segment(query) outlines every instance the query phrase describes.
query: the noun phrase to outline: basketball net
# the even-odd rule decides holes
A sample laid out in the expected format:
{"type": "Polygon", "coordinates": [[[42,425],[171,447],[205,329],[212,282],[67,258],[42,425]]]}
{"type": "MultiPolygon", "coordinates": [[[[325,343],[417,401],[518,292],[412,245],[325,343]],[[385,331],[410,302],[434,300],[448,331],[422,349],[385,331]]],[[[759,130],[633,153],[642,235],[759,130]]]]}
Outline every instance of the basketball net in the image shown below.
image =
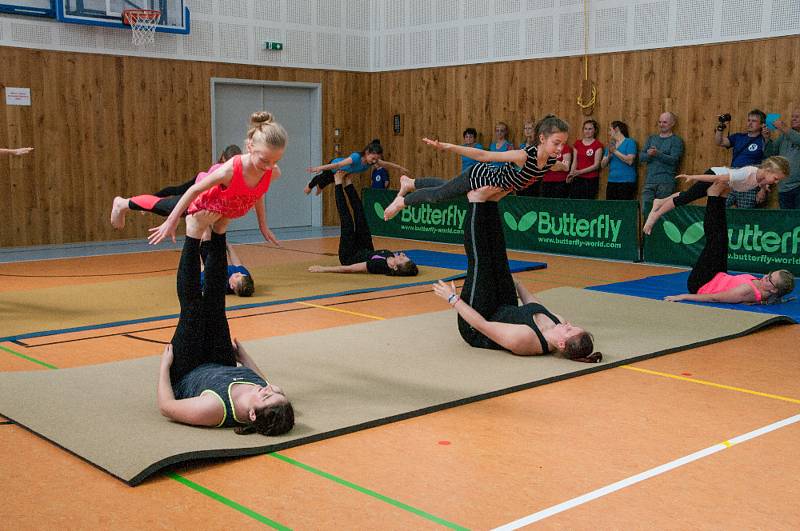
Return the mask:
{"type": "Polygon", "coordinates": [[[155,34],[155,30],[160,20],[161,12],[154,10],[127,10],[123,12],[123,19],[125,23],[130,25],[132,30],[132,43],[136,46],[142,46],[154,43],[155,34]]]}

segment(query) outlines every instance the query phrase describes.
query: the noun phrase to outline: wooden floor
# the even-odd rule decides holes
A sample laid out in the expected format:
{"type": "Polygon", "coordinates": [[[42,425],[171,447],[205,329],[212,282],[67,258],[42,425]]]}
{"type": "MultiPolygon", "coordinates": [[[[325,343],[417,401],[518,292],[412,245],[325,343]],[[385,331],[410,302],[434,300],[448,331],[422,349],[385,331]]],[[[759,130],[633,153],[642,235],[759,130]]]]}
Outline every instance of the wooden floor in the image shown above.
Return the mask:
{"type": "MultiPolygon", "coordinates": [[[[800,414],[800,325],[775,327],[741,338],[539,387],[267,455],[225,461],[191,463],[133,488],[11,422],[0,423],[0,490],[3,494],[1,529],[241,529],[269,527],[299,529],[486,529],[527,524],[544,529],[800,529],[800,423],[775,424],[800,414]]],[[[0,371],[45,370],[159,355],[174,331],[174,320],[49,336],[0,344],[0,371]]],[[[360,314],[389,318],[442,310],[447,307],[424,286],[316,301],[354,312],[344,313],[293,304],[230,312],[231,333],[245,340],[370,321],[360,314]]],[[[3,274],[43,274],[51,279],[0,276],[0,292],[99,280],[68,275],[165,270],[151,274],[174,274],[178,253],[173,252],[11,264],[0,267],[3,274]]],[[[676,270],[672,268],[512,252],[510,257],[548,262],[548,268],[517,275],[534,292],[558,286],[578,287],[633,279],[676,270]]],[[[335,238],[284,243],[290,251],[274,251],[262,246],[244,246],[239,250],[247,264],[289,260],[336,251],[335,238]]],[[[414,242],[414,247],[459,252],[458,247],[414,242]]],[[[408,242],[375,239],[379,247],[408,248],[408,242]]],[[[292,382],[280,382],[290,395],[292,382]]]]}

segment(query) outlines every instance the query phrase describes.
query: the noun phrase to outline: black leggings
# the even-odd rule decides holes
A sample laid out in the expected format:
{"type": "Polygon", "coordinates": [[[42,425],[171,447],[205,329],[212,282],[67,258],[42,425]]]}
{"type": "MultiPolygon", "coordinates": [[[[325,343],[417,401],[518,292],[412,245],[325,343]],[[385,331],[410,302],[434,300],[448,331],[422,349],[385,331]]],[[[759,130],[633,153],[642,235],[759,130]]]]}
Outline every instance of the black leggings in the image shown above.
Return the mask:
{"type": "Polygon", "coordinates": [[[469,175],[471,170],[468,170],[448,181],[444,179],[432,177],[422,177],[415,179],[415,185],[416,191],[408,194],[404,198],[404,205],[409,206],[425,203],[436,203],[457,198],[464,195],[471,190],[471,185],[469,175]]]}
{"type": "Polygon", "coordinates": [[[374,250],[372,238],[365,215],[363,205],[353,185],[344,186],[337,183],[335,187],[335,200],[340,219],[341,231],[338,251],[340,263],[346,265],[364,261],[366,254],[374,250]],[[348,206],[348,200],[352,209],[352,217],[348,206]]]}
{"type": "Polygon", "coordinates": [[[129,199],[128,205],[131,210],[151,212],[164,217],[168,217],[182,197],[195,182],[194,178],[184,183],[176,186],[168,186],[158,191],[151,195],[146,195],[136,196],[129,199]]]}
{"type": "MultiPolygon", "coordinates": [[[[707,195],[707,191],[712,183],[708,182],[696,181],[691,187],[684,191],[679,193],[673,200],[673,202],[676,207],[680,206],[684,206],[707,195]]],[[[703,173],[707,175],[716,175],[710,168],[703,173]]]]}
{"type": "MultiPolygon", "coordinates": [[[[497,202],[470,203],[464,227],[465,241],[464,245],[468,260],[468,267],[465,282],[461,292],[461,298],[488,321],[500,307],[506,305],[517,306],[517,293],[509,267],[503,231],[497,202]]],[[[499,345],[473,328],[459,314],[458,327],[462,338],[473,347],[503,350],[499,345]]]]}
{"type": "Polygon", "coordinates": [[[727,272],[728,236],[726,213],[726,198],[715,196],[709,196],[706,207],[704,218],[704,227],[706,244],[688,278],[687,287],[689,293],[696,293],[704,285],[713,279],[716,274],[722,272],[727,272]]]}
{"type": "Polygon", "coordinates": [[[180,260],[177,277],[177,291],[181,309],[179,321],[172,340],[173,354],[174,359],[170,371],[171,382],[176,383],[195,368],[205,363],[215,363],[232,366],[236,366],[236,356],[231,343],[231,338],[225,312],[225,299],[227,280],[226,238],[224,234],[217,234],[213,232],[209,244],[205,272],[205,292],[200,289],[200,240],[186,236],[180,260]]]}

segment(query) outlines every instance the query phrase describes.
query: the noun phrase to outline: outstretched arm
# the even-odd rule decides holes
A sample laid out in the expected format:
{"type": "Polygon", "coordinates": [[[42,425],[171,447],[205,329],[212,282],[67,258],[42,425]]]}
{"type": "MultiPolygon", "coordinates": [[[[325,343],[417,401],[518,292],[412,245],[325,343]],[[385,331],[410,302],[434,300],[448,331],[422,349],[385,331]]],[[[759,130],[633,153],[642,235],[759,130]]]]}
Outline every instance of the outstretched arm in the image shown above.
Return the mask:
{"type": "Polygon", "coordinates": [[[469,158],[481,162],[509,162],[523,167],[527,159],[527,153],[523,150],[512,150],[501,152],[494,152],[443,142],[426,138],[422,141],[440,151],[449,151],[469,158]]]}
{"type": "Polygon", "coordinates": [[[736,304],[741,303],[756,302],[755,294],[749,284],[743,284],[719,293],[709,294],[684,294],[664,297],[664,300],[673,302],[678,301],[715,302],[736,304]]]}
{"type": "Polygon", "coordinates": [[[349,165],[353,162],[351,157],[349,156],[338,162],[322,165],[310,167],[306,170],[310,173],[318,173],[327,170],[336,170],[349,165]]]}
{"type": "Polygon", "coordinates": [[[173,359],[172,345],[168,344],[163,352],[159,373],[159,378],[157,388],[157,401],[159,410],[163,416],[182,423],[201,426],[215,426],[219,424],[222,414],[221,405],[217,399],[208,394],[179,400],[175,399],[170,379],[170,369],[173,359]]]}
{"type": "Polygon", "coordinates": [[[269,228],[267,224],[265,203],[263,197],[255,203],[255,210],[258,222],[259,230],[266,241],[280,247],[280,242],[269,228]]]}
{"type": "Polygon", "coordinates": [[[713,183],[716,182],[721,182],[728,183],[730,180],[730,174],[712,175],[708,174],[696,175],[691,175],[681,174],[676,176],[676,179],[684,179],[692,181],[696,181],[709,182],[713,183]]]}
{"type": "Polygon", "coordinates": [[[407,176],[411,174],[410,170],[400,165],[385,160],[379,159],[376,163],[377,166],[382,167],[387,167],[399,171],[407,176]]]}
{"type": "Polygon", "coordinates": [[[359,262],[351,265],[329,266],[323,266],[315,265],[308,268],[308,272],[317,273],[368,273],[366,262],[359,262]]]}
{"type": "Polygon", "coordinates": [[[11,155],[20,156],[26,154],[30,152],[35,148],[32,147],[26,147],[22,148],[0,148],[0,154],[7,154],[11,155]]]}

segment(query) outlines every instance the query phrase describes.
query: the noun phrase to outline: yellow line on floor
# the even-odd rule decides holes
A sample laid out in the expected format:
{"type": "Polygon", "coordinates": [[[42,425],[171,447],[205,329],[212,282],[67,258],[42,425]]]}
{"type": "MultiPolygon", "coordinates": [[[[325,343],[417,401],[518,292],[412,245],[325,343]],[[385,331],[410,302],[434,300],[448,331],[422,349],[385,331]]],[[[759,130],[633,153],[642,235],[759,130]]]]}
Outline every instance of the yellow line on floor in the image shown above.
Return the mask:
{"type": "Polygon", "coordinates": [[[376,320],[385,320],[385,318],[347,310],[321,305],[305,302],[297,302],[300,304],[316,308],[328,310],[352,315],[357,316],[368,318],[376,320]]]}
{"type": "Polygon", "coordinates": [[[628,365],[622,365],[621,368],[658,376],[664,377],[705,385],[722,389],[730,390],[758,396],[780,400],[796,404],[800,404],[800,399],[796,399],[788,397],[755,391],[716,383],[703,380],[685,377],[672,374],[635,367],[628,365]]]}

